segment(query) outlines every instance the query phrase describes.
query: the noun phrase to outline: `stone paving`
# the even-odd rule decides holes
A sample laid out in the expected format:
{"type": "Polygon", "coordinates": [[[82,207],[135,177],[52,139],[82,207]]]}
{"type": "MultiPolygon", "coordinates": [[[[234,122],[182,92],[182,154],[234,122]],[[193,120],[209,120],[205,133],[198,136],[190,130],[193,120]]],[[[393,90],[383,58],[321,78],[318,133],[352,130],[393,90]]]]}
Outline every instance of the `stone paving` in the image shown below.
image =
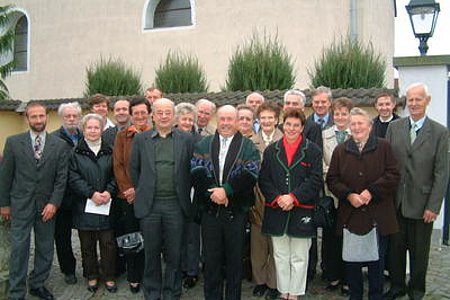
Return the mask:
{"type": "MultiPolygon", "coordinates": [[[[118,280],[118,292],[114,294],[109,293],[103,286],[94,294],[87,291],[85,281],[82,276],[80,253],[78,239],[74,230],[75,235],[73,239],[75,247],[77,259],[77,271],[78,283],[75,285],[68,285],[64,283],[63,277],[59,270],[59,267],[55,256],[54,265],[47,286],[53,293],[56,299],[61,300],[76,300],[93,299],[97,300],[140,299],[144,298],[142,292],[137,294],[133,294],[129,291],[125,276],[121,276],[118,280]]],[[[437,234],[433,234],[433,242],[430,257],[430,265],[427,278],[427,294],[425,299],[435,300],[450,299],[450,247],[440,245],[440,241],[437,234]]],[[[302,299],[346,299],[337,292],[329,292],[324,290],[326,283],[320,280],[320,276],[316,276],[307,293],[302,299]]],[[[203,299],[203,281],[201,277],[196,287],[190,290],[183,290],[182,299],[203,299]]],[[[242,292],[242,299],[264,299],[252,297],[252,290],[255,284],[243,279],[242,292]]],[[[29,295],[27,299],[37,299],[29,295]]],[[[402,300],[407,299],[407,297],[403,297],[402,300]]],[[[367,280],[365,285],[367,289],[367,280]]]]}

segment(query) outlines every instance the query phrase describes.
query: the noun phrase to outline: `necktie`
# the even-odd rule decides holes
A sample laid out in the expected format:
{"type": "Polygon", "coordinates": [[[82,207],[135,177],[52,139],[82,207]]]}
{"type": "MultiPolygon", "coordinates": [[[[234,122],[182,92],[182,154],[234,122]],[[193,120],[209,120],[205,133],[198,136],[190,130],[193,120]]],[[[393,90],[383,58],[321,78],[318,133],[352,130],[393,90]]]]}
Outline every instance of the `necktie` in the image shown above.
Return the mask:
{"type": "Polygon", "coordinates": [[[40,136],[38,135],[37,135],[34,142],[34,156],[36,160],[40,160],[40,159],[42,156],[42,140],[40,136]]]}
{"type": "Polygon", "coordinates": [[[417,136],[417,131],[416,133],[417,127],[417,123],[413,122],[411,125],[410,132],[410,137],[411,145],[413,144],[417,136]]]}
{"type": "Polygon", "coordinates": [[[197,130],[200,135],[202,134],[203,129],[202,128],[198,128],[197,130]]]}
{"type": "Polygon", "coordinates": [[[323,118],[319,118],[318,121],[319,126],[323,129],[324,128],[324,124],[325,122],[323,118]]]}

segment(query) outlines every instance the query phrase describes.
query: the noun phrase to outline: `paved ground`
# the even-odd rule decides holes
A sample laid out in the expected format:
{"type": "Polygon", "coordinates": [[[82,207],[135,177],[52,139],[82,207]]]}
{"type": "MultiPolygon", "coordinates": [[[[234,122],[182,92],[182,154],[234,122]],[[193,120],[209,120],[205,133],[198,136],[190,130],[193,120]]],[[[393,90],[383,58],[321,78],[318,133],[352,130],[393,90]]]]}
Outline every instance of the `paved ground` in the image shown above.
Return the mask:
{"type": "MultiPolygon", "coordinates": [[[[77,263],[77,275],[79,282],[75,285],[68,285],[64,283],[56,258],[55,259],[50,279],[48,283],[48,287],[54,294],[56,299],[61,300],[69,300],[96,299],[100,300],[133,299],[143,299],[142,291],[136,295],[131,294],[128,288],[126,280],[124,276],[118,279],[119,290],[115,295],[108,292],[102,286],[95,295],[87,291],[85,282],[81,275],[80,253],[77,236],[74,240],[76,249],[77,263]]],[[[450,247],[446,246],[440,246],[438,234],[434,234],[430,262],[430,266],[427,279],[427,294],[426,299],[435,300],[450,299],[450,247]]],[[[307,294],[303,299],[345,299],[337,293],[327,292],[323,291],[326,284],[319,279],[315,279],[312,284],[307,294]]],[[[203,283],[202,278],[195,288],[183,291],[182,299],[203,299],[203,283]]],[[[252,290],[255,285],[250,282],[243,280],[242,299],[259,299],[251,296],[252,290]]],[[[30,296],[29,299],[38,299],[30,296]]],[[[402,298],[407,300],[407,297],[402,298]]]]}

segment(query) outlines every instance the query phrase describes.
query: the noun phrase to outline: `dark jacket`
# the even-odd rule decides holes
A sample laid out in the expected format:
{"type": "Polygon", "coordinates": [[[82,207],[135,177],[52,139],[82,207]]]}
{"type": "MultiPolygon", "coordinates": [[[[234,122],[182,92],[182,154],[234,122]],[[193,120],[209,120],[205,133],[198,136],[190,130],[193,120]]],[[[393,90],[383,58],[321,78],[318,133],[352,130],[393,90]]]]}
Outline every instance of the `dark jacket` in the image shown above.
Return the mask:
{"type": "Polygon", "coordinates": [[[228,208],[223,208],[233,212],[248,212],[250,208],[254,203],[254,195],[253,188],[256,183],[259,169],[260,154],[256,147],[250,139],[243,137],[241,133],[237,132],[234,136],[229,147],[225,161],[222,185],[220,185],[219,174],[219,135],[216,131],[216,134],[204,137],[201,141],[196,144],[194,155],[191,162],[191,169],[194,187],[196,192],[195,205],[199,207],[200,211],[216,211],[223,206],[212,202],[210,198],[210,194],[206,189],[222,186],[225,190],[229,201],[228,208]]]}
{"type": "MultiPolygon", "coordinates": [[[[60,127],[60,128],[52,132],[51,134],[59,138],[65,142],[65,150],[67,153],[68,157],[70,157],[71,153],[75,147],[76,146],[73,141],[67,134],[63,126],[60,127]]],[[[62,201],[60,209],[67,210],[71,210],[72,208],[72,204],[74,200],[74,196],[70,191],[68,187],[67,187],[62,201]]],[[[79,142],[83,137],[81,131],[77,129],[77,134],[79,138],[79,142]]]]}
{"type": "Polygon", "coordinates": [[[390,144],[385,140],[371,135],[360,153],[353,139],[350,139],[336,147],[333,153],[326,180],[329,190],[339,199],[339,203],[337,223],[337,233],[342,236],[342,229],[345,222],[351,231],[359,234],[363,234],[371,230],[374,219],[377,224],[380,235],[387,235],[392,234],[398,231],[398,227],[395,214],[394,203],[394,197],[397,186],[400,179],[400,174],[398,168],[398,164],[394,156],[390,144]],[[360,193],[366,189],[369,191],[373,197],[369,204],[355,209],[346,198],[351,193],[360,193]]]}
{"type": "Polygon", "coordinates": [[[103,141],[99,152],[96,156],[89,148],[84,139],[79,142],[72,155],[69,166],[69,186],[71,191],[74,195],[75,199],[73,207],[74,220],[74,228],[82,230],[101,230],[110,229],[112,225],[110,216],[87,213],[84,212],[87,199],[92,197],[95,192],[101,192],[108,191],[113,199],[116,193],[117,188],[114,180],[112,156],[112,149],[103,141]]]}
{"type": "MultiPolygon", "coordinates": [[[[140,219],[146,217],[153,209],[156,179],[156,170],[155,139],[158,135],[157,131],[154,129],[136,135],[133,140],[130,162],[130,174],[136,193],[134,208],[136,217],[140,219]]],[[[174,153],[175,154],[174,179],[177,199],[185,217],[191,216],[191,209],[190,192],[192,187],[190,173],[190,161],[193,151],[193,140],[191,134],[177,129],[172,129],[174,153]]]]}
{"type": "Polygon", "coordinates": [[[314,143],[305,138],[303,138],[295,154],[290,167],[288,167],[286,154],[282,139],[275,143],[268,146],[264,153],[258,184],[266,200],[266,204],[262,229],[265,234],[276,236],[281,236],[285,234],[294,237],[302,237],[306,238],[315,236],[315,227],[312,221],[314,206],[319,196],[319,192],[323,184],[322,167],[322,155],[318,146],[314,143]],[[278,196],[291,193],[297,200],[293,209],[289,211],[284,211],[277,205],[276,200],[278,196]]]}

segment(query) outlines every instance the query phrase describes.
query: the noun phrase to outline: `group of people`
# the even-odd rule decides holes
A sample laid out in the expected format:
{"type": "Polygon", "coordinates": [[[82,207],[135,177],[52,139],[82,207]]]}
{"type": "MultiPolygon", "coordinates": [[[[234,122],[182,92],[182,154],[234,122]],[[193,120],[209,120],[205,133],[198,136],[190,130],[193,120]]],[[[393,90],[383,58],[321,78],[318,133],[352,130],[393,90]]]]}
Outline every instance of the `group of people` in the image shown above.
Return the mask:
{"type": "Polygon", "coordinates": [[[29,102],[24,112],[30,131],[7,138],[0,169],[0,214],[11,223],[10,299],[25,299],[31,229],[35,234],[35,261],[28,281],[29,293],[42,299],[54,299],[45,285],[52,264],[54,243],[61,271],[67,284],[77,283],[72,245],[72,228],[77,229],[80,241],[83,272],[89,292],[97,292],[101,279],[109,293],[117,292],[116,276],[126,270],[130,292],[137,293],[142,288],[146,299],[180,299],[183,287],[190,288],[196,285],[203,264],[204,299],[240,299],[247,226],[250,222],[250,255],[255,297],[296,300],[306,293],[309,282],[315,277],[317,261],[317,227],[314,221],[314,212],[318,198],[331,196],[337,209],[335,226],[322,229],[321,260],[322,278],[328,281],[327,290],[338,290],[354,299],[363,299],[362,267],[369,267],[369,299],[395,299],[408,293],[410,299],[422,299],[425,294],[425,281],[433,222],[437,218],[448,181],[448,129],[426,116],[426,109],[431,99],[426,86],[420,83],[408,87],[405,95],[409,117],[400,118],[394,113],[396,99],[386,92],[375,97],[375,107],[379,114],[375,119],[345,96],[333,100],[330,88],[320,87],[311,93],[313,113],[305,117],[305,96],[299,89],[288,90],[284,95],[282,108],[254,91],[239,106],[224,105],[217,109],[213,102],[203,98],[195,104],[171,102],[157,89],[147,89],[145,97],[132,99],[120,98],[113,104],[114,123],[108,118],[109,98],[99,94],[89,97],[90,112],[83,116],[80,105],[75,102],[61,104],[58,110],[62,126],[53,133],[46,133],[47,113],[45,103],[29,102]],[[343,229],[362,236],[375,228],[378,242],[376,260],[357,262],[343,259],[343,229]],[[143,239],[143,249],[121,253],[115,239],[128,234],[139,234],[143,239]],[[390,272],[390,288],[384,295],[384,269],[390,272]],[[410,275],[408,285],[405,276],[407,250],[410,257],[410,275]]]}

